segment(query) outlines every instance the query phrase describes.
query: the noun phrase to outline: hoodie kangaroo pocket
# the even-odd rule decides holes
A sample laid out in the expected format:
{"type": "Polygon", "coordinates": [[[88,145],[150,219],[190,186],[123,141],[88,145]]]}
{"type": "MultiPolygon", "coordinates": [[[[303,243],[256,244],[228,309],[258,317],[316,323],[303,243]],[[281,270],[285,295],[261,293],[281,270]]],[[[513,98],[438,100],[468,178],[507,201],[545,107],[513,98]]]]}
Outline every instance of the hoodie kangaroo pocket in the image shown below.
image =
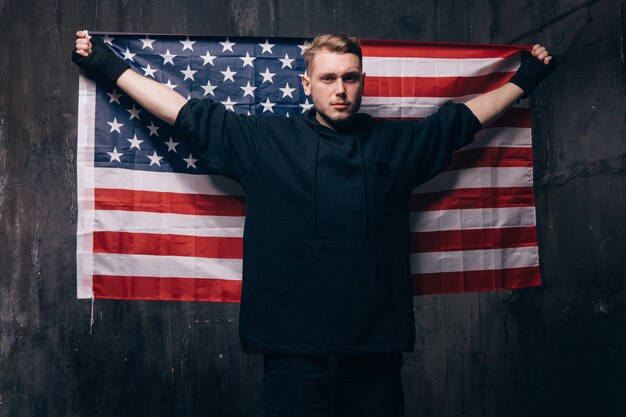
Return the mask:
{"type": "Polygon", "coordinates": [[[369,242],[306,242],[305,247],[305,255],[301,273],[285,288],[272,297],[268,306],[266,334],[270,340],[277,342],[296,342],[300,341],[321,342],[328,344],[351,344],[389,338],[383,320],[394,306],[384,290],[376,275],[371,248],[369,242]]]}

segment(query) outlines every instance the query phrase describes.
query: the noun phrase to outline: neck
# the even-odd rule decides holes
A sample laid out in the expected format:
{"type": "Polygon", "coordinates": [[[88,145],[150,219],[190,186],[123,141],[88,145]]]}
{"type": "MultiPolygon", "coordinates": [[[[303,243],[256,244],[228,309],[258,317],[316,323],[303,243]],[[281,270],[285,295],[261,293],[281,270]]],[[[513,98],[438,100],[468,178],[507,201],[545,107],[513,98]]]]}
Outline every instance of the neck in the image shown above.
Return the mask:
{"type": "Polygon", "coordinates": [[[315,113],[315,117],[318,122],[324,126],[336,132],[343,130],[347,127],[351,125],[353,121],[356,114],[352,115],[347,119],[338,123],[332,121],[324,117],[320,112],[316,111],[315,113]]]}
{"type": "Polygon", "coordinates": [[[318,112],[316,112],[316,119],[319,123],[328,128],[334,131],[337,131],[337,128],[334,126],[327,120],[318,112]]]}

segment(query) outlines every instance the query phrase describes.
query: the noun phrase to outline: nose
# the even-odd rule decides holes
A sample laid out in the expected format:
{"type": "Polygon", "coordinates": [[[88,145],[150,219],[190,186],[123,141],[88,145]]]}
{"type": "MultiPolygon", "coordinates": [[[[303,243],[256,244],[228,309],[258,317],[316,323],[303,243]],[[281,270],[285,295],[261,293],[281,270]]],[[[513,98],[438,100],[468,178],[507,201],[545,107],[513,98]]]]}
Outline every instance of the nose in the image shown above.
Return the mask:
{"type": "Polygon", "coordinates": [[[338,78],[336,82],[335,89],[335,93],[336,95],[341,97],[345,97],[346,93],[344,82],[341,78],[338,78]]]}

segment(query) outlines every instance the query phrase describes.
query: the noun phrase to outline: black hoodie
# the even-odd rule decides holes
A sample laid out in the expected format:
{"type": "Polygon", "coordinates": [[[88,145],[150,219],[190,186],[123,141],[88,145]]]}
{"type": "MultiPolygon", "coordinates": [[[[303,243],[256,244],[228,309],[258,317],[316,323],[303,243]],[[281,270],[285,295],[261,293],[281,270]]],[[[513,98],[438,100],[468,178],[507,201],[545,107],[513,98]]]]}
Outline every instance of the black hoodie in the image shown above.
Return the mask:
{"type": "Polygon", "coordinates": [[[482,126],[466,105],[447,102],[433,115],[421,121],[374,120],[367,114],[356,114],[349,125],[336,132],[320,124],[315,117],[315,110],[290,118],[270,116],[255,117],[237,115],[214,101],[191,99],[179,112],[176,123],[181,138],[192,146],[193,152],[212,173],[227,176],[239,182],[245,190],[246,212],[244,235],[243,283],[240,310],[240,337],[245,352],[373,352],[412,351],[415,337],[413,304],[409,266],[409,197],[413,188],[433,177],[451,161],[451,152],[470,142],[482,126]]]}

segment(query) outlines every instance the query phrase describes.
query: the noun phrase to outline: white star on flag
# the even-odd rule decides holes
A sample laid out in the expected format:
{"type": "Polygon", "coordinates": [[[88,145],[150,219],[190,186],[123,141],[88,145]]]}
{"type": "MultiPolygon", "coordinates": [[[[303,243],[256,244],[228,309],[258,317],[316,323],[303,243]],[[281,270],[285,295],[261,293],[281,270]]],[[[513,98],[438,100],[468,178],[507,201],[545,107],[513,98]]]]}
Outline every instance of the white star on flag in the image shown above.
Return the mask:
{"type": "Polygon", "coordinates": [[[234,82],[235,81],[233,77],[236,73],[236,71],[231,71],[229,66],[228,65],[226,71],[220,71],[224,76],[223,82],[224,81],[229,80],[234,82]]]}
{"type": "Polygon", "coordinates": [[[111,157],[109,162],[113,162],[114,160],[121,163],[120,157],[124,154],[118,152],[116,147],[115,146],[113,152],[107,152],[110,156],[111,157]]]}
{"type": "Polygon", "coordinates": [[[228,50],[232,52],[234,52],[232,48],[237,43],[230,42],[228,38],[227,37],[225,42],[219,42],[223,47],[223,51],[221,52],[224,52],[228,50]]]}
{"type": "Polygon", "coordinates": [[[113,122],[106,122],[111,126],[110,133],[112,133],[113,131],[117,131],[119,133],[121,133],[120,128],[125,124],[118,123],[116,119],[117,118],[114,118],[113,122]]]}
{"type": "Polygon", "coordinates": [[[131,145],[129,149],[129,150],[135,148],[139,150],[141,150],[140,145],[143,141],[144,140],[139,140],[136,135],[137,134],[134,134],[132,139],[127,139],[127,141],[129,141],[131,145]]]}
{"type": "Polygon", "coordinates": [[[190,79],[193,81],[195,81],[194,77],[193,75],[198,71],[192,70],[191,71],[190,65],[187,65],[187,69],[182,71],[181,71],[184,75],[185,76],[183,81],[190,79]]]}
{"type": "Polygon", "coordinates": [[[134,56],[136,56],[136,53],[131,53],[128,47],[127,46],[126,50],[123,55],[123,59],[125,60],[129,60],[134,62],[134,56]]]}
{"type": "Polygon", "coordinates": [[[283,92],[282,98],[284,98],[288,96],[293,99],[292,92],[295,91],[295,88],[290,88],[288,83],[287,82],[284,88],[279,88],[279,90],[283,92]]]}
{"type": "Polygon", "coordinates": [[[251,86],[249,81],[248,81],[246,86],[244,87],[240,87],[243,91],[244,89],[244,93],[243,97],[245,97],[248,95],[249,95],[254,98],[254,90],[258,87],[253,87],[251,86]]]}
{"type": "Polygon", "coordinates": [[[298,105],[302,107],[302,113],[303,113],[308,110],[312,108],[314,104],[310,103],[309,102],[308,96],[305,100],[305,103],[302,103],[298,105]]]}
{"type": "Polygon", "coordinates": [[[217,87],[218,86],[213,86],[210,81],[211,80],[208,80],[206,85],[205,86],[201,86],[204,91],[203,97],[209,94],[213,96],[215,96],[214,91],[217,87]]]}
{"type": "Polygon", "coordinates": [[[217,57],[210,54],[210,51],[207,50],[206,54],[204,56],[200,56],[200,58],[202,58],[204,62],[203,65],[204,66],[207,64],[212,64],[210,65],[214,66],[213,60],[217,57]]]}
{"type": "Polygon", "coordinates": [[[115,102],[119,104],[121,104],[119,100],[123,95],[118,93],[117,92],[114,88],[113,91],[111,93],[107,93],[107,94],[110,98],[109,104],[110,103],[115,102]]]}
{"type": "Polygon", "coordinates": [[[109,44],[110,46],[114,46],[113,45],[112,43],[115,38],[110,37],[108,34],[105,34],[103,38],[104,43],[109,44]]]}
{"type": "Polygon", "coordinates": [[[195,158],[192,157],[194,156],[190,153],[188,158],[183,158],[183,159],[187,164],[187,168],[191,168],[189,167],[196,169],[195,161],[196,162],[199,160],[195,158]]]}
{"type": "Polygon", "coordinates": [[[267,38],[264,44],[257,44],[262,47],[262,54],[266,52],[272,54],[272,47],[276,46],[274,45],[276,44],[270,44],[267,38]]]}
{"type": "Polygon", "coordinates": [[[150,166],[155,165],[161,166],[160,161],[163,157],[157,155],[156,151],[154,151],[153,155],[147,155],[147,159],[148,157],[150,160],[150,166]]]}
{"type": "Polygon", "coordinates": [[[302,55],[303,52],[309,48],[310,48],[311,44],[309,41],[305,41],[303,44],[299,45],[298,44],[298,48],[300,48],[300,54],[302,55]]]}
{"type": "Polygon", "coordinates": [[[167,49],[165,54],[159,54],[164,60],[163,65],[169,63],[173,65],[174,65],[174,61],[172,60],[178,55],[171,54],[169,50],[170,49],[167,49]]]}
{"type": "Polygon", "coordinates": [[[192,46],[195,42],[196,41],[191,41],[188,36],[187,36],[185,41],[179,41],[183,46],[183,51],[187,49],[190,49],[192,52],[193,50],[193,46],[192,46]]]}
{"type": "Polygon", "coordinates": [[[170,79],[168,77],[168,79],[167,83],[162,83],[162,84],[171,89],[173,90],[179,85],[176,85],[172,84],[170,79]]]}
{"type": "Polygon", "coordinates": [[[159,128],[158,126],[154,125],[152,121],[151,120],[150,125],[145,126],[150,130],[150,132],[149,136],[156,135],[158,138],[158,134],[157,132],[159,128]]]}
{"type": "Polygon", "coordinates": [[[273,83],[273,76],[276,74],[270,72],[268,67],[264,73],[258,73],[263,77],[263,81],[261,82],[268,82],[273,83]]]}
{"type": "Polygon", "coordinates": [[[290,57],[286,53],[284,58],[280,58],[278,59],[282,62],[282,66],[281,69],[288,67],[291,69],[293,69],[291,65],[294,60],[295,62],[295,59],[288,58],[290,57]]]}
{"type": "Polygon", "coordinates": [[[155,79],[154,74],[157,70],[156,69],[152,69],[149,64],[148,64],[146,68],[141,67],[141,68],[144,72],[144,76],[150,76],[155,79]]]}
{"type": "Polygon", "coordinates": [[[165,142],[168,148],[168,152],[172,151],[176,153],[176,147],[179,143],[173,141],[172,137],[170,137],[168,142],[165,142]]]}
{"type": "Polygon", "coordinates": [[[234,106],[236,103],[236,101],[231,101],[231,99],[229,95],[227,98],[227,101],[220,103],[224,104],[228,111],[229,110],[234,111],[234,106]]]}
{"type": "Polygon", "coordinates": [[[244,67],[248,65],[251,67],[253,67],[253,66],[252,62],[257,58],[251,57],[250,58],[249,52],[246,52],[246,56],[244,57],[240,57],[240,59],[244,61],[243,66],[244,67]]]}
{"type": "Polygon", "coordinates": [[[262,102],[260,103],[263,107],[263,113],[267,111],[270,111],[272,114],[273,112],[273,106],[275,106],[275,103],[271,103],[269,97],[267,97],[265,103],[262,102]]]}
{"type": "Polygon", "coordinates": [[[141,110],[136,108],[134,104],[132,105],[132,109],[127,109],[131,116],[130,115],[130,120],[137,118],[139,121],[140,119],[139,114],[141,110]]]}
{"type": "Polygon", "coordinates": [[[147,47],[153,50],[153,48],[152,43],[156,41],[154,40],[149,38],[149,36],[145,36],[147,37],[139,40],[142,42],[142,50],[146,48],[147,47]]]}

